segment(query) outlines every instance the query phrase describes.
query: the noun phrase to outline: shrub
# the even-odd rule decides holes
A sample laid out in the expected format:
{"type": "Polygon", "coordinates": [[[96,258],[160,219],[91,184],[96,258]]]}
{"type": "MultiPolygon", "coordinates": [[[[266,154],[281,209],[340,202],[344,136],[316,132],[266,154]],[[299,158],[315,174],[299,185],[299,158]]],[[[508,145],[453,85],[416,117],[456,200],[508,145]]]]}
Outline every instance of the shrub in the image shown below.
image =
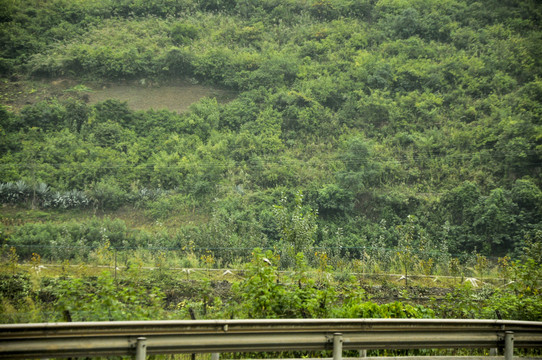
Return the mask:
{"type": "Polygon", "coordinates": [[[14,204],[21,203],[27,200],[31,196],[32,192],[31,187],[21,180],[16,182],[0,183],[0,201],[3,203],[7,203],[14,204]]]}
{"type": "Polygon", "coordinates": [[[65,209],[83,208],[90,205],[90,200],[83,191],[77,190],[71,190],[66,192],[56,192],[51,195],[44,203],[45,207],[65,209]]]}
{"type": "Polygon", "coordinates": [[[105,242],[109,242],[112,247],[117,249],[134,247],[137,243],[138,233],[129,233],[124,221],[119,219],[113,220],[108,218],[102,219],[95,218],[82,223],[74,222],[55,224],[50,222],[42,223],[28,223],[16,228],[6,241],[17,249],[17,253],[24,259],[29,259],[33,252],[40,254],[45,259],[63,260],[77,258],[87,258],[90,249],[101,247],[105,242]]]}
{"type": "MultiPolygon", "coordinates": [[[[163,220],[169,218],[173,214],[179,215],[179,214],[187,212],[189,209],[193,209],[195,207],[196,203],[192,196],[183,194],[171,194],[173,195],[157,197],[155,200],[151,201],[147,204],[147,209],[146,213],[154,219],[159,220],[163,220]]],[[[151,199],[149,196],[149,200],[151,199]]]]}
{"type": "Polygon", "coordinates": [[[61,228],[50,223],[40,224],[35,224],[29,223],[16,228],[12,234],[8,237],[7,242],[16,248],[19,255],[24,259],[29,259],[33,252],[39,253],[43,258],[51,258],[57,249],[56,250],[52,248],[52,244],[55,244],[61,236],[61,228]]]}
{"type": "Polygon", "coordinates": [[[18,118],[19,127],[26,128],[37,127],[46,130],[53,130],[58,129],[64,124],[64,120],[67,114],[64,106],[54,99],[53,101],[41,101],[34,105],[27,105],[22,109],[18,118]]]}
{"type": "Polygon", "coordinates": [[[194,58],[192,54],[184,49],[176,47],[172,47],[160,58],[161,66],[161,71],[174,76],[182,76],[191,75],[194,71],[192,63],[194,58]]]}
{"type": "Polygon", "coordinates": [[[170,32],[170,36],[174,44],[179,45],[185,45],[189,43],[193,40],[197,38],[199,29],[195,26],[191,24],[183,23],[176,23],[172,28],[170,32]]]}
{"type": "Polygon", "coordinates": [[[22,304],[25,300],[32,292],[32,284],[28,275],[14,274],[16,275],[6,275],[2,274],[0,277],[0,298],[8,301],[13,305],[17,306],[18,304],[22,304]]]}
{"type": "Polygon", "coordinates": [[[92,203],[96,209],[105,210],[115,210],[127,202],[128,194],[118,185],[114,179],[102,179],[102,180],[94,184],[88,192],[89,200],[92,203]]]}
{"type": "Polygon", "coordinates": [[[396,302],[380,305],[373,302],[362,302],[362,303],[355,301],[356,302],[346,304],[340,312],[340,317],[353,318],[434,318],[434,313],[432,310],[420,305],[415,306],[396,301],[396,302]]]}
{"type": "Polygon", "coordinates": [[[53,287],[56,298],[54,306],[58,320],[65,321],[103,321],[126,320],[145,320],[161,318],[163,312],[162,301],[163,295],[156,287],[150,290],[131,284],[125,284],[121,287],[117,286],[115,279],[108,273],[104,272],[94,280],[90,279],[62,279],[53,287]]]}

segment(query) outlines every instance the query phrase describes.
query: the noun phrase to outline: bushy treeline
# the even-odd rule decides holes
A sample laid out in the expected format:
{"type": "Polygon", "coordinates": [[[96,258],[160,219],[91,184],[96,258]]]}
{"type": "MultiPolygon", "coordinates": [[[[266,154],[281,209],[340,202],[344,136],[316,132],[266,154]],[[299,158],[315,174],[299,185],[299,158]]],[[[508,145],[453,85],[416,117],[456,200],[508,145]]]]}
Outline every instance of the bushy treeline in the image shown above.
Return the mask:
{"type": "MultiPolygon", "coordinates": [[[[60,222],[52,221],[42,221],[38,223],[26,223],[13,229],[2,228],[2,257],[12,247],[21,261],[28,261],[36,254],[45,261],[61,263],[65,261],[86,262],[103,264],[103,259],[99,259],[106,251],[108,259],[112,257],[114,252],[124,259],[123,263],[128,264],[133,256],[140,250],[154,261],[167,251],[171,256],[168,266],[200,267],[198,258],[207,254],[212,254],[218,266],[232,266],[249,260],[252,249],[262,243],[261,239],[248,236],[241,238],[215,220],[199,226],[188,226],[177,229],[164,229],[153,231],[143,228],[131,228],[124,220],[107,217],[103,218],[92,217],[84,220],[73,220],[60,222]],[[191,263],[192,258],[197,260],[191,263]]],[[[109,261],[106,265],[113,265],[109,261]]]]}
{"type": "Polygon", "coordinates": [[[98,208],[111,209],[134,202],[134,195],[146,188],[170,191],[138,202],[156,220],[197,217],[197,222],[181,221],[181,229],[213,233],[215,245],[274,245],[306,237],[305,245],[334,247],[341,256],[362,256],[362,248],[409,246],[439,253],[501,255],[517,252],[525,238],[540,240],[542,201],[540,170],[542,96],[541,67],[541,6],[535,1],[400,0],[362,1],[334,0],[250,1],[38,1],[2,2],[1,62],[4,72],[50,76],[67,75],[98,79],[186,77],[238,90],[238,98],[226,104],[205,98],[183,114],[161,111],[132,112],[123,104],[112,100],[90,106],[76,97],[65,102],[54,99],[27,106],[17,113],[0,110],[1,183],[22,181],[34,188],[42,182],[59,192],[59,198],[79,190],[98,208]],[[286,218],[276,209],[277,205],[286,209],[286,218]],[[304,195],[300,204],[296,200],[301,189],[304,195]]]}

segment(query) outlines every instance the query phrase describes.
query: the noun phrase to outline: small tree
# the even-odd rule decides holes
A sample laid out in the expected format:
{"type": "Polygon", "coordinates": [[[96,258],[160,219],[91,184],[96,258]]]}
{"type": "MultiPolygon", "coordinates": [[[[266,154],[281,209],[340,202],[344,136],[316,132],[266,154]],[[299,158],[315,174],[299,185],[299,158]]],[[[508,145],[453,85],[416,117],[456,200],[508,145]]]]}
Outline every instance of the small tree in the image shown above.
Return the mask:
{"type": "Polygon", "coordinates": [[[256,248],[253,253],[253,259],[249,264],[247,270],[247,275],[241,283],[235,284],[234,289],[241,297],[250,318],[275,318],[280,317],[284,310],[283,306],[285,294],[285,289],[282,285],[278,283],[278,270],[276,265],[280,258],[269,250],[262,254],[262,249],[256,248]]]}
{"type": "Polygon", "coordinates": [[[458,259],[456,258],[452,258],[449,263],[449,270],[452,276],[453,278],[454,276],[454,284],[456,283],[457,279],[461,272],[461,265],[458,259]]]}
{"type": "Polygon", "coordinates": [[[14,274],[17,272],[18,268],[18,263],[19,257],[15,248],[15,247],[11,246],[9,250],[8,259],[9,267],[12,273],[14,274]]]}
{"type": "Polygon", "coordinates": [[[398,227],[400,237],[397,248],[398,248],[397,254],[401,265],[404,271],[405,282],[405,286],[408,286],[408,273],[412,266],[415,261],[414,248],[414,243],[416,236],[416,229],[415,225],[416,219],[413,215],[408,215],[406,223],[398,227]]]}
{"type": "Polygon", "coordinates": [[[332,308],[332,303],[338,298],[333,286],[324,286],[320,290],[315,285],[315,281],[308,276],[308,266],[302,253],[297,254],[295,258],[295,271],[290,275],[285,275],[282,284],[279,280],[277,264],[280,260],[278,256],[269,250],[265,254],[259,249],[254,249],[252,262],[248,265],[245,278],[239,283],[234,284],[234,292],[243,299],[243,309],[250,318],[324,318],[330,315],[332,308]]]}
{"type": "Polygon", "coordinates": [[[305,210],[302,205],[303,196],[301,190],[295,194],[295,203],[293,209],[288,209],[285,197],[281,201],[281,205],[274,205],[274,213],[279,226],[281,236],[281,240],[286,249],[287,261],[292,266],[296,255],[301,252],[307,255],[307,251],[314,242],[314,237],[317,230],[316,218],[318,213],[310,208],[305,210]]]}
{"type": "Polygon", "coordinates": [[[32,253],[31,263],[33,271],[38,272],[40,269],[41,261],[41,257],[40,255],[36,253],[32,253]]]}
{"type": "Polygon", "coordinates": [[[488,270],[489,266],[489,262],[487,258],[486,257],[482,255],[477,253],[476,256],[476,260],[475,269],[480,276],[480,279],[483,283],[484,276],[488,270]]]}
{"type": "Polygon", "coordinates": [[[509,278],[511,273],[511,265],[510,260],[512,259],[508,256],[505,256],[501,258],[498,258],[498,268],[499,274],[502,278],[503,280],[503,284],[506,284],[506,282],[509,278]]]}
{"type": "Polygon", "coordinates": [[[207,274],[209,278],[210,276],[210,270],[216,260],[213,254],[210,250],[206,250],[206,253],[200,257],[201,260],[205,266],[207,270],[207,274]]]}

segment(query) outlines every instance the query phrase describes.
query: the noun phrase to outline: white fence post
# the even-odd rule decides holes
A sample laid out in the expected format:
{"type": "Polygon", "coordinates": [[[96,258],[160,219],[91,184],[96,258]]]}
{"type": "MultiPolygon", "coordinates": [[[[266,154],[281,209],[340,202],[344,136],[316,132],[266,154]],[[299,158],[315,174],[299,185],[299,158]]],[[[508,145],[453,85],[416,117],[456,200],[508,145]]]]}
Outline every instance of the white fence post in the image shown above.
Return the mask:
{"type": "Polygon", "coordinates": [[[514,332],[512,331],[506,331],[505,334],[505,351],[504,349],[505,355],[505,360],[513,360],[514,346],[514,332]]]}
{"type": "Polygon", "coordinates": [[[139,337],[137,338],[136,349],[136,355],[135,360],[145,360],[146,358],[146,338],[144,337],[139,337]]]}
{"type": "Polygon", "coordinates": [[[334,333],[333,338],[333,360],[342,360],[342,356],[343,342],[342,333],[334,333]]]}

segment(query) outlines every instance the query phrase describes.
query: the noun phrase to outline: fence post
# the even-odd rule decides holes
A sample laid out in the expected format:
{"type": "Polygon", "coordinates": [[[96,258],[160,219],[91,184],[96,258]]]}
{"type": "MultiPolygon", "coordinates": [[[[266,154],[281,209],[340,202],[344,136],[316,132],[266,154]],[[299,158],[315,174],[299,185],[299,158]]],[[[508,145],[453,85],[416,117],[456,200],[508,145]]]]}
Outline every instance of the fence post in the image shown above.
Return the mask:
{"type": "Polygon", "coordinates": [[[367,350],[363,349],[365,350],[360,350],[358,351],[360,359],[361,358],[366,358],[367,356],[367,350]]]}
{"type": "Polygon", "coordinates": [[[333,360],[342,360],[342,352],[343,344],[342,333],[334,333],[333,336],[333,360]]]}
{"type": "Polygon", "coordinates": [[[144,337],[139,337],[137,338],[136,349],[136,355],[135,360],[145,360],[146,358],[146,338],[144,337]]]}
{"type": "Polygon", "coordinates": [[[514,346],[514,342],[513,331],[506,331],[505,334],[505,348],[504,350],[505,360],[513,360],[514,346]]]}
{"type": "Polygon", "coordinates": [[[115,266],[114,274],[115,284],[117,281],[117,254],[118,250],[116,248],[115,250],[115,254],[114,258],[115,262],[114,266],[115,266]]]}
{"type": "Polygon", "coordinates": [[[220,356],[220,354],[218,353],[212,353],[211,356],[211,360],[219,360],[220,356]]]}

